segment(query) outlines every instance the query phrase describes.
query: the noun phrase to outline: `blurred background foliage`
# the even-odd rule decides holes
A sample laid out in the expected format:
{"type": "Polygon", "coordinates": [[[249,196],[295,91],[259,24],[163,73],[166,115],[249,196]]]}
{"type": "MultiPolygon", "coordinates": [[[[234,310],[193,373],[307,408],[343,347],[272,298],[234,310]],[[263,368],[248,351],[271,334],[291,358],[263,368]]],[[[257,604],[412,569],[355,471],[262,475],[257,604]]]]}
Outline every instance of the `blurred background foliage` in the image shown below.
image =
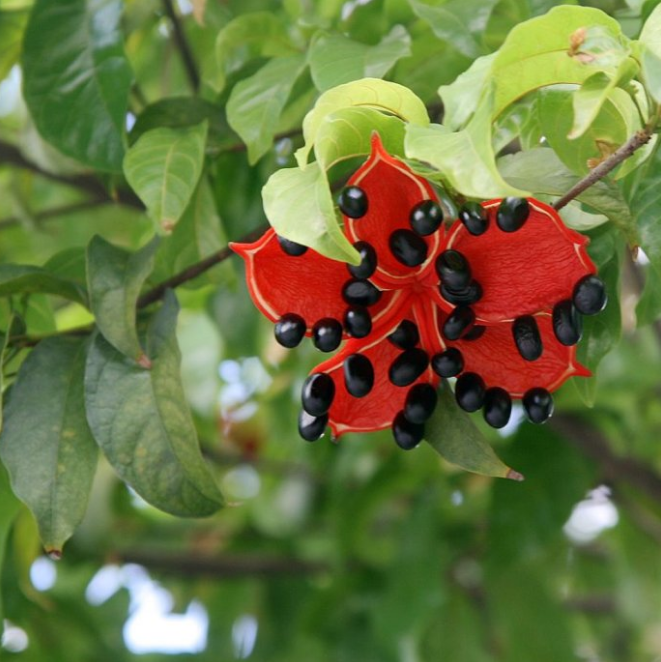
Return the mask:
{"type": "MultiPolygon", "coordinates": [[[[556,415],[544,428],[530,426],[518,412],[503,433],[483,429],[504,461],[527,476],[523,484],[458,472],[425,444],[413,453],[400,452],[387,432],[306,444],[295,431],[301,383],[319,355],[308,345],[289,353],[274,343],[271,325],[258,314],[247,294],[241,260],[231,258],[176,291],[182,308],[178,328],[184,384],[204,452],[229,504],[211,519],[180,520],[153,509],[122,483],[102,458],[84,521],[57,563],[43,555],[32,515],[5,490],[0,505],[0,540],[7,540],[1,583],[6,627],[0,657],[31,662],[182,659],[279,661],[526,662],[661,661],[661,404],[659,294],[652,289],[642,314],[649,326],[637,328],[635,309],[649,267],[633,264],[622,252],[620,277],[622,340],[602,361],[597,379],[579,390],[570,382],[556,396],[556,415]]],[[[124,0],[121,19],[124,47],[133,75],[126,118],[129,145],[148,129],[209,123],[205,172],[197,195],[204,198],[204,212],[164,242],[148,285],[154,285],[227,244],[265,226],[260,191],[271,172],[293,162],[302,120],[319,91],[356,74],[336,66],[324,79],[324,53],[352,53],[352,62],[386,40],[393,62],[377,74],[408,86],[439,114],[437,87],[453,82],[477,57],[496,50],[514,26],[561,3],[545,0],[453,0],[428,4],[444,8],[446,22],[428,22],[418,3],[404,0],[163,0],[124,0]],[[225,112],[233,88],[258,72],[270,57],[299,53],[321,63],[299,76],[277,125],[274,145],[251,165],[242,141],[229,126],[225,112]],[[261,12],[242,28],[226,28],[235,18],[261,12]]],[[[0,0],[0,262],[43,265],[53,258],[59,271],[84,283],[84,248],[94,234],[134,251],[153,235],[153,224],[120,175],[91,169],[59,152],[40,136],[21,96],[21,40],[32,1],[0,0]]],[[[40,293],[20,298],[28,335],[40,336],[90,323],[90,315],[82,306],[40,293]]],[[[580,2],[609,12],[633,38],[657,3],[650,0],[580,2]]],[[[604,247],[605,262],[617,254],[609,225],[592,230],[594,249],[604,247]]],[[[10,381],[22,359],[21,354],[7,368],[10,381]]],[[[89,0],[92,13],[113,3],[89,0]]],[[[649,172],[661,181],[657,159],[649,172]]],[[[0,298],[0,319],[8,302],[0,298]]]]}

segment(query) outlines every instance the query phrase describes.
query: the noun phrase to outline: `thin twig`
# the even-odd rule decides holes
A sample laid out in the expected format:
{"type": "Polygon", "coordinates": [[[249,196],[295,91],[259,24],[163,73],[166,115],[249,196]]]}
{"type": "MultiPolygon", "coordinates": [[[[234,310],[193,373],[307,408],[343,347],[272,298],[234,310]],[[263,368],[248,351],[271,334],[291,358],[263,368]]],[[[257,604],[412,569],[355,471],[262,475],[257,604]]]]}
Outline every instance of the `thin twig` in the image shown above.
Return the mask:
{"type": "Polygon", "coordinates": [[[200,84],[200,78],[194,57],[181,23],[175,11],[171,0],[163,0],[163,6],[166,13],[171,22],[173,29],[173,36],[180,54],[189,80],[193,89],[196,94],[199,90],[200,84]]]}

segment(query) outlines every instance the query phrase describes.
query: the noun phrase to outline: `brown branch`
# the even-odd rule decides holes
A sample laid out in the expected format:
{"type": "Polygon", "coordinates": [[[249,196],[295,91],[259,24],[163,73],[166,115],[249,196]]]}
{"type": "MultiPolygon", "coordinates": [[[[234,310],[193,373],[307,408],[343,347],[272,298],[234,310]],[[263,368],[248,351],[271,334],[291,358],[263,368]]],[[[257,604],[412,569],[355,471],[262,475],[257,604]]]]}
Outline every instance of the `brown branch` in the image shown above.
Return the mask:
{"type": "Polygon", "coordinates": [[[186,73],[193,89],[197,94],[200,86],[200,78],[195,60],[182,25],[175,11],[171,0],[163,0],[163,7],[172,25],[174,39],[181,56],[186,73]]]}

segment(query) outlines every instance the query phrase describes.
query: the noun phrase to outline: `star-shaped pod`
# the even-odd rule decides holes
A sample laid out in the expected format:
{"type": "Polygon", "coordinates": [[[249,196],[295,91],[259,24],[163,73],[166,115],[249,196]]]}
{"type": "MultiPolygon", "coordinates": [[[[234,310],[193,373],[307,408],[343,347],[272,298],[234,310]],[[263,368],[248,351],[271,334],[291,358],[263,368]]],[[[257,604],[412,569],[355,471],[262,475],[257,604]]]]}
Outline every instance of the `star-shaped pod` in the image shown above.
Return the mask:
{"type": "Polygon", "coordinates": [[[590,374],[577,362],[575,345],[581,338],[581,315],[598,313],[606,303],[605,290],[585,249],[587,239],[566,227],[554,209],[534,199],[509,198],[481,203],[466,203],[449,229],[433,187],[401,161],[388,154],[375,133],[370,157],[353,175],[337,200],[344,219],[344,232],[363,258],[358,267],[335,261],[268,231],[256,243],[231,245],[246,261],[249,290],[256,305],[275,325],[275,338],[286,347],[295,347],[307,334],[319,350],[330,353],[344,344],[336,355],[316,367],[304,383],[299,430],[304,439],[317,440],[329,424],[335,437],[351,431],[365,432],[391,427],[397,443],[403,448],[414,448],[424,436],[424,427],[437,403],[436,387],[441,378],[457,377],[455,394],[458,404],[467,411],[482,409],[488,424],[501,428],[509,420],[513,398],[521,398],[530,421],[543,422],[552,414],[552,392],[571,376],[590,374]]]}

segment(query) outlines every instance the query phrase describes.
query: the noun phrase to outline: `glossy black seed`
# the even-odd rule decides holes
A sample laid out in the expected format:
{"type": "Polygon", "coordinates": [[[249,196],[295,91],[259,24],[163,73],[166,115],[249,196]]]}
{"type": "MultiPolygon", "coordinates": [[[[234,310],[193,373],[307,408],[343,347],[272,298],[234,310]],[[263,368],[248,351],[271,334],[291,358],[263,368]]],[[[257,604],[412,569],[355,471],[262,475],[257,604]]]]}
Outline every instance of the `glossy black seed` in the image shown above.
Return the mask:
{"type": "Polygon", "coordinates": [[[289,313],[282,316],[275,325],[274,330],[275,337],[278,343],[287,348],[295,348],[301,341],[305,334],[306,328],[306,324],[302,317],[293,313],[289,313]]]}
{"type": "Polygon", "coordinates": [[[440,226],[443,220],[443,215],[442,210],[439,204],[432,200],[424,200],[413,207],[410,213],[409,220],[412,230],[417,234],[421,236],[426,236],[434,233],[440,226]]]}
{"type": "Polygon", "coordinates": [[[395,231],[390,235],[389,242],[389,246],[392,253],[397,260],[406,266],[411,267],[419,266],[426,260],[428,249],[426,242],[411,230],[400,229],[395,231]]]}
{"type": "Polygon", "coordinates": [[[461,352],[456,348],[449,348],[442,352],[437,354],[432,357],[431,362],[432,368],[437,375],[444,378],[454,377],[461,373],[464,367],[464,361],[461,352]]]}
{"type": "Polygon", "coordinates": [[[316,373],[311,375],[305,380],[302,391],[302,405],[304,410],[312,416],[320,416],[328,412],[332,404],[336,391],[333,379],[327,373],[316,373]]]}
{"type": "Polygon", "coordinates": [[[332,318],[323,318],[316,322],[312,328],[312,338],[314,346],[322,352],[330,352],[334,350],[339,346],[342,339],[343,328],[339,321],[332,318]]]}
{"type": "Polygon", "coordinates": [[[370,282],[366,280],[356,279],[351,279],[344,284],[342,291],[342,295],[347,304],[368,307],[377,303],[380,299],[382,294],[380,290],[370,282]]]}
{"type": "Polygon", "coordinates": [[[503,389],[498,387],[488,388],[485,394],[483,415],[486,422],[491,426],[495,428],[502,428],[509,422],[512,409],[512,401],[510,395],[503,389]]]}
{"type": "Polygon", "coordinates": [[[372,320],[368,310],[362,306],[351,306],[346,310],[344,317],[344,324],[347,334],[355,338],[362,338],[368,336],[372,329],[372,320]]]}
{"type": "Polygon", "coordinates": [[[404,409],[404,414],[407,420],[415,424],[422,424],[431,417],[437,404],[438,398],[435,388],[429,384],[423,383],[415,385],[410,389],[405,402],[404,409]]]}
{"type": "Polygon", "coordinates": [[[389,378],[392,383],[397,386],[407,386],[413,383],[419,377],[420,377],[429,365],[429,358],[426,352],[419,348],[413,348],[404,351],[394,360],[389,369],[389,378]]]}
{"type": "Polygon", "coordinates": [[[301,437],[306,440],[312,442],[317,440],[323,436],[326,427],[328,423],[328,414],[315,417],[302,410],[299,415],[298,424],[298,430],[301,437]]]}
{"type": "Polygon", "coordinates": [[[528,202],[525,198],[511,197],[507,197],[500,203],[496,217],[496,222],[499,228],[505,232],[514,232],[520,229],[524,224],[528,218],[530,211],[530,207],[528,202]]]}
{"type": "Polygon", "coordinates": [[[448,249],[439,255],[435,264],[436,271],[442,283],[448,292],[460,292],[468,288],[471,283],[471,270],[468,262],[464,255],[453,249],[448,249]]]}
{"type": "Polygon", "coordinates": [[[443,326],[442,332],[445,338],[452,341],[457,340],[470,331],[475,322],[475,315],[471,308],[467,306],[461,305],[456,307],[453,311],[447,318],[443,326]]]}
{"type": "Polygon", "coordinates": [[[285,238],[278,235],[277,238],[281,248],[287,255],[294,256],[300,256],[304,254],[308,249],[308,247],[285,238]]]}
{"type": "Polygon", "coordinates": [[[488,218],[485,210],[478,202],[466,202],[459,210],[458,215],[459,219],[465,227],[468,232],[473,235],[478,236],[484,233],[488,228],[488,218]]]}
{"type": "Polygon", "coordinates": [[[526,392],[522,400],[525,411],[527,416],[531,422],[539,424],[543,423],[553,414],[554,408],[553,398],[547,390],[538,386],[526,392]]]}
{"type": "Polygon", "coordinates": [[[600,278],[595,275],[588,275],[578,281],[574,288],[573,295],[573,302],[577,310],[584,315],[593,315],[602,311],[606,306],[608,299],[604,283],[600,278]]]}
{"type": "Polygon", "coordinates": [[[362,217],[368,212],[368,199],[364,191],[359,186],[348,186],[342,190],[338,198],[338,205],[342,213],[350,218],[357,219],[362,217]]]}
{"type": "Polygon", "coordinates": [[[482,298],[483,292],[481,285],[473,279],[465,289],[456,291],[448,289],[442,282],[440,288],[440,292],[446,301],[455,305],[465,304],[468,305],[475,303],[482,298]]]}
{"type": "Polygon", "coordinates": [[[352,354],[346,358],[343,365],[345,384],[347,390],[353,397],[360,398],[366,396],[373,388],[375,376],[373,366],[370,360],[365,356],[361,354],[352,354]]]}
{"type": "Polygon", "coordinates": [[[377,257],[376,252],[372,246],[366,242],[360,241],[354,244],[354,246],[359,253],[361,258],[361,262],[358,266],[352,265],[347,265],[349,271],[356,279],[366,279],[373,275],[377,265],[377,257]]]}
{"type": "Polygon", "coordinates": [[[388,339],[396,346],[404,350],[414,348],[418,343],[420,338],[418,328],[412,321],[405,319],[399,325],[395,331],[388,336],[388,339]]]}
{"type": "Polygon", "coordinates": [[[554,332],[557,339],[560,343],[566,346],[571,346],[577,344],[580,340],[582,336],[582,318],[571,300],[564,300],[554,306],[552,318],[554,332]]]}
{"type": "Polygon", "coordinates": [[[477,340],[483,336],[486,331],[486,327],[479,325],[475,325],[469,332],[464,335],[462,339],[469,341],[473,341],[477,340]]]}
{"type": "Polygon", "coordinates": [[[392,429],[394,438],[397,445],[404,450],[411,450],[418,446],[424,435],[424,425],[412,423],[405,416],[403,410],[396,415],[393,422],[392,429]]]}
{"type": "Polygon", "coordinates": [[[463,374],[458,377],[455,387],[455,397],[458,404],[462,409],[468,412],[473,412],[478,410],[483,406],[485,397],[486,389],[485,383],[481,377],[475,373],[468,372],[463,374]]]}
{"type": "Polygon", "coordinates": [[[543,346],[539,330],[536,319],[530,315],[525,315],[518,318],[513,322],[512,329],[514,340],[520,355],[527,361],[534,361],[540,358],[543,352],[543,346]]]}

